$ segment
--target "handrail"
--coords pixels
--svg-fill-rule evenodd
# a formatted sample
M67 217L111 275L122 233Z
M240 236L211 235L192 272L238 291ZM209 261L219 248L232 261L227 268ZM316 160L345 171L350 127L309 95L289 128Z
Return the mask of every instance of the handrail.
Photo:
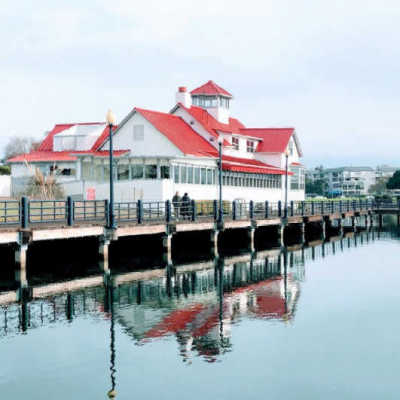
M32 224L58 223L70 226L77 222L101 222L108 226L109 218L109 205L108 200L73 200L70 196L65 200L30 200L24 196L19 200L0 200L0 226L11 225L20 225L23 229ZM318 201L303 200L305 201L291 201L286 205L281 201L274 202L268 201L223 201L223 218L227 220L256 220L274 218L305 217L323 215L342 214L353 212L389 209L397 209L400 213L400 202L394 201L353 200L337 201L328 200ZM169 200L165 202L155 201L143 201L139 200L130 202L115 202L114 207L114 214L116 222L132 222L138 224L160 222L169 223L173 222L205 220L217 221L219 215L218 211L219 203L215 201L199 201L191 200L174 202Z

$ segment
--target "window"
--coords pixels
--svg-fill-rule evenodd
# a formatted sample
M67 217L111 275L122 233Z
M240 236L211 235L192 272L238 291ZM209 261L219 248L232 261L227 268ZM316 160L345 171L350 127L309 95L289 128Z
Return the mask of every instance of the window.
M133 140L136 141L143 141L144 139L144 125L134 125L133 128Z
M109 166L103 166L103 180L105 181L109 181L110 177L110 171Z
M201 168L201 184L206 184L206 172L207 172L206 168Z
M161 179L170 179L170 167L168 166L162 166L161 165L160 170Z
M156 179L157 177L157 166L155 165L145 165L145 179Z
M249 140L248 139L246 143L247 147L247 152L254 153L255 151L255 145L254 141Z
M175 183L179 183L180 182L179 175L180 175L179 172L180 168L179 170L179 166L174 166L174 181Z
M92 177L92 164L87 162L84 162L82 165L82 176L83 180L90 180Z
M235 150L239 150L239 138L237 137L232 137L232 145Z
M187 183L192 184L193 182L193 167L188 167L187 170Z
M181 166L181 183L187 183L187 167L185 166Z
M194 183L196 184L200 184L200 170L199 168L195 168L194 171Z
M143 165L135 164L137 165L131 165L131 179L142 179L143 177Z
M118 165L117 170L117 180L128 180L129 178L129 165Z
M213 170L209 169L207 171L207 184L212 185L212 171Z
M101 165L96 165L94 169L94 178L96 181L100 181L103 180L103 166Z

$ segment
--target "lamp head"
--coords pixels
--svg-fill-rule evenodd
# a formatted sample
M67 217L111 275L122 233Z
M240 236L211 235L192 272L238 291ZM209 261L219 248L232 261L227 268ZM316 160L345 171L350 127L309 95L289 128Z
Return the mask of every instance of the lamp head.
M109 109L106 115L106 121L108 125L115 125L116 123L116 119L114 114L111 109Z
M219 145L222 145L224 139L222 135L221 134L219 135L217 140Z
M285 156L288 157L289 155L289 150L287 147L285 151Z

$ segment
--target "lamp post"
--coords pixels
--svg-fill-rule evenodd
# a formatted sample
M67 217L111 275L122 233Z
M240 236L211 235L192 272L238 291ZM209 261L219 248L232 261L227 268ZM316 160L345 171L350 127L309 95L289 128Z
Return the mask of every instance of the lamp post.
M219 164L218 162L219 170L219 206L218 219L218 223L221 224L223 223L223 210L222 189L222 152L223 136L219 134L218 139L219 159Z
M284 212L284 217L287 218L288 214L288 160L289 154L288 149L286 149L285 154L286 161L285 166L285 193Z
M109 109L106 115L106 121L109 128L109 166L110 180L110 184L109 215L109 226L108 228L112 229L116 228L115 224L114 205L114 185L113 162L113 144L112 129L116 121L114 113Z

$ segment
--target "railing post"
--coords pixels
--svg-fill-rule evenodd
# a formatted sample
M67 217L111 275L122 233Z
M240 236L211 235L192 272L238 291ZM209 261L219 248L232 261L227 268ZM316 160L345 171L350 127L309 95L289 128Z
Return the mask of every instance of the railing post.
M196 204L195 200L191 200L191 219L193 222L196 221L197 214L196 211Z
M321 201L320 203L321 215L325 214L324 213L324 201Z
M332 199L331 204L331 214L335 213L334 212L334 202Z
M110 219L109 204L109 200L107 199L105 200L104 201L105 215L106 223L106 227L109 227L110 225Z
M138 224L141 224L143 220L143 207L142 200L138 200L137 203L137 220Z
M280 199L278 202L278 216L281 217L282 215L282 203Z
M315 204L313 200L311 203L311 215L314 215L315 213Z
M339 203L339 210L341 214L342 212L342 200L340 200Z
M218 207L217 200L213 200L213 207L214 221L217 221L218 217Z
M359 202L359 206L361 212L362 209L362 200L360 197Z
M69 196L68 195L66 204L67 218L67 224L68 226L72 226L73 225L74 215L73 205L73 201L71 196Z
M354 212L356 209L356 202L357 201L353 200L352 204L353 208L352 206Z
M29 219L29 201L27 197L23 196L24 197L21 197L20 209L21 223L21 227L22 229L26 229L28 227Z
M233 200L232 203L232 219L235 220L237 219L237 210L236 206L237 204L235 200Z
M290 212L290 216L293 216L294 214L294 201L292 201L294 200L290 201L290 205L291 209Z
M170 200L166 200L165 203L165 209L166 223L169 223L171 220L171 205Z
M268 219L269 217L269 202L267 201L265 201L265 219Z
M302 201L301 204L301 216L304 216L305 210L305 201Z
M254 204L253 200L250 200L249 207L249 214L250 220L253 220L254 218Z

